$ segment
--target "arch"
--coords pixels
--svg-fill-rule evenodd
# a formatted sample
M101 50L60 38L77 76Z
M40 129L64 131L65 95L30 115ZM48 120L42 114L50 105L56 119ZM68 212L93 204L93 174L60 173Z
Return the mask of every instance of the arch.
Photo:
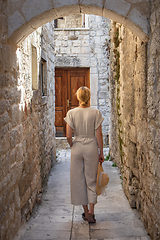
M12 1L14 0L9 0L8 9L8 38L10 42L16 45L23 41L26 37L36 29L42 25L52 20L56 19L60 17L78 13L94 14L96 15L103 16L110 19L123 24L128 28L135 34L143 41L148 41L149 25L148 19L149 13L149 4L147 0L95 0L65 0L67 1L59 0L22 0Z

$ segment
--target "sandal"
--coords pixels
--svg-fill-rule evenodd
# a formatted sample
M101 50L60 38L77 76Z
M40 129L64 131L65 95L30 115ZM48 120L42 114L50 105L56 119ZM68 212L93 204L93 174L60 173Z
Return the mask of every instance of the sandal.
M82 216L83 220L87 221L87 218L85 217L85 213L82 213Z
M95 215L93 215L89 213L88 214L87 219L88 223L96 223Z

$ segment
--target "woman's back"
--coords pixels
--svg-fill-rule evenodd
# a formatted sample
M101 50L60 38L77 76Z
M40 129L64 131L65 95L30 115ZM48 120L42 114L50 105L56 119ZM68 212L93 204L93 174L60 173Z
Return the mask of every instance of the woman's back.
M103 119L99 110L92 107L82 108L77 107L77 108L71 110L67 113L67 117L65 119L72 129L74 129L74 136L82 136L88 138L88 137L92 137L95 135L95 131L99 126L102 123Z

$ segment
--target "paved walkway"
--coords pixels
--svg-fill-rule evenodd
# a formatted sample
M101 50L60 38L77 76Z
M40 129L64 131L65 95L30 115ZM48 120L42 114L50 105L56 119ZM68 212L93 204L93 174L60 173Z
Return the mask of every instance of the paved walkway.
M110 180L107 190L107 195L98 197L98 202L95 208L95 212L97 223L95 224L89 224L80 217L83 211L81 206L77 206L73 207L70 203L70 182L69 184L70 177L69 173L70 165L70 150L61 150L58 154L57 162L52 169L47 187L43 197L42 202L27 224L17 236L15 240L52 240L56 239L61 240L71 240L82 239L90 240L88 239L101 240L148 240L150 239L145 230L139 218L136 210L131 209L122 189L118 168L112 167L112 161L104 162L103 166L105 171L109 174Z

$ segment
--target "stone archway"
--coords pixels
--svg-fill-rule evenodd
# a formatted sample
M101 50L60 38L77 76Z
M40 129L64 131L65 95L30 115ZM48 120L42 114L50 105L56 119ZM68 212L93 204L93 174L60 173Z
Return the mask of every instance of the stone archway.
M135 48L134 60L136 61L136 71L139 75L135 80L136 89L135 93L141 101L137 101L138 108L136 112L137 119L141 123L137 132L134 120L132 125L127 126L130 131L129 137L133 143L129 148L125 148L125 153L136 153L133 157L140 165L136 167L136 162L127 157L126 163L131 165L132 171L125 164L125 179L129 187L126 189L133 198L137 195L141 201L136 203L141 207L143 214L143 222L154 240L158 240L160 230L159 211L160 201L159 194L160 184L159 143L160 129L159 124L160 114L159 110L160 98L159 91L160 87L159 74L160 44L159 39L160 29L159 24L160 20L159 9L160 6L159 1L151 0L124 0L88 1L66 1L68 2L49 0L33 0L31 6L29 0L0 1L2 24L0 30L0 47L1 54L0 58L1 96L0 123L2 139L1 144L1 156L2 162L0 171L3 173L1 176L0 194L3 200L3 205L1 208L2 219L1 224L4 235L4 239L12 239L20 226L21 218L21 213L26 213L26 209L32 207L37 193L37 189L34 193L34 198L31 199L31 188L22 184L23 192L19 192L19 183L22 183L22 170L25 174L23 176L27 183L31 172L25 172L24 164L27 156L24 148L30 146L35 150L34 145L27 137L27 130L20 120L22 118L30 117L32 113L32 106L26 107L23 112L19 109L20 97L17 88L17 77L16 73L17 69L16 62L16 46L20 43L32 32L40 26L45 23L62 16L81 12L95 14L109 18L122 23L136 35L132 37L138 44L140 48ZM139 81L143 68L140 69L140 62L144 63L143 58L136 58L143 47L144 51L148 58L145 67L145 86L143 81ZM26 208L23 208L19 199L19 195L24 193L25 197L22 199L25 203ZM36 179L34 179L32 188L41 186L41 179L38 179L39 185L35 184ZM148 41L148 34L150 38L150 44L144 46L144 41ZM35 126L39 124L33 119ZM140 181L136 181L136 177L140 177ZM35 94L35 101L37 101L37 95ZM8 45L7 40L12 43ZM51 150L49 155L53 156ZM12 219L10 213L14 214ZM140 104L143 100L144 105ZM43 170L47 172L48 168ZM124 50L127 51L126 45ZM129 104L127 109L130 110ZM120 147L124 148L121 143ZM49 146L46 147L49 151ZM32 166L34 168L38 165Z
M78 13L82 13L93 14L106 17L125 25L128 28L135 34L143 41L147 41L148 39L149 25L148 21L149 13L149 3L147 0L137 1L123 0L113 0L102 1L93 0L95 1L82 0L84 1L76 0L68 0L67 2L62 0L58 1L54 0L40 0L42 1L35 0L31 1L27 0L19 0L15 1L9 0L8 3L8 36L10 43L17 44L21 42L32 32L40 26L54 19L72 14Z

